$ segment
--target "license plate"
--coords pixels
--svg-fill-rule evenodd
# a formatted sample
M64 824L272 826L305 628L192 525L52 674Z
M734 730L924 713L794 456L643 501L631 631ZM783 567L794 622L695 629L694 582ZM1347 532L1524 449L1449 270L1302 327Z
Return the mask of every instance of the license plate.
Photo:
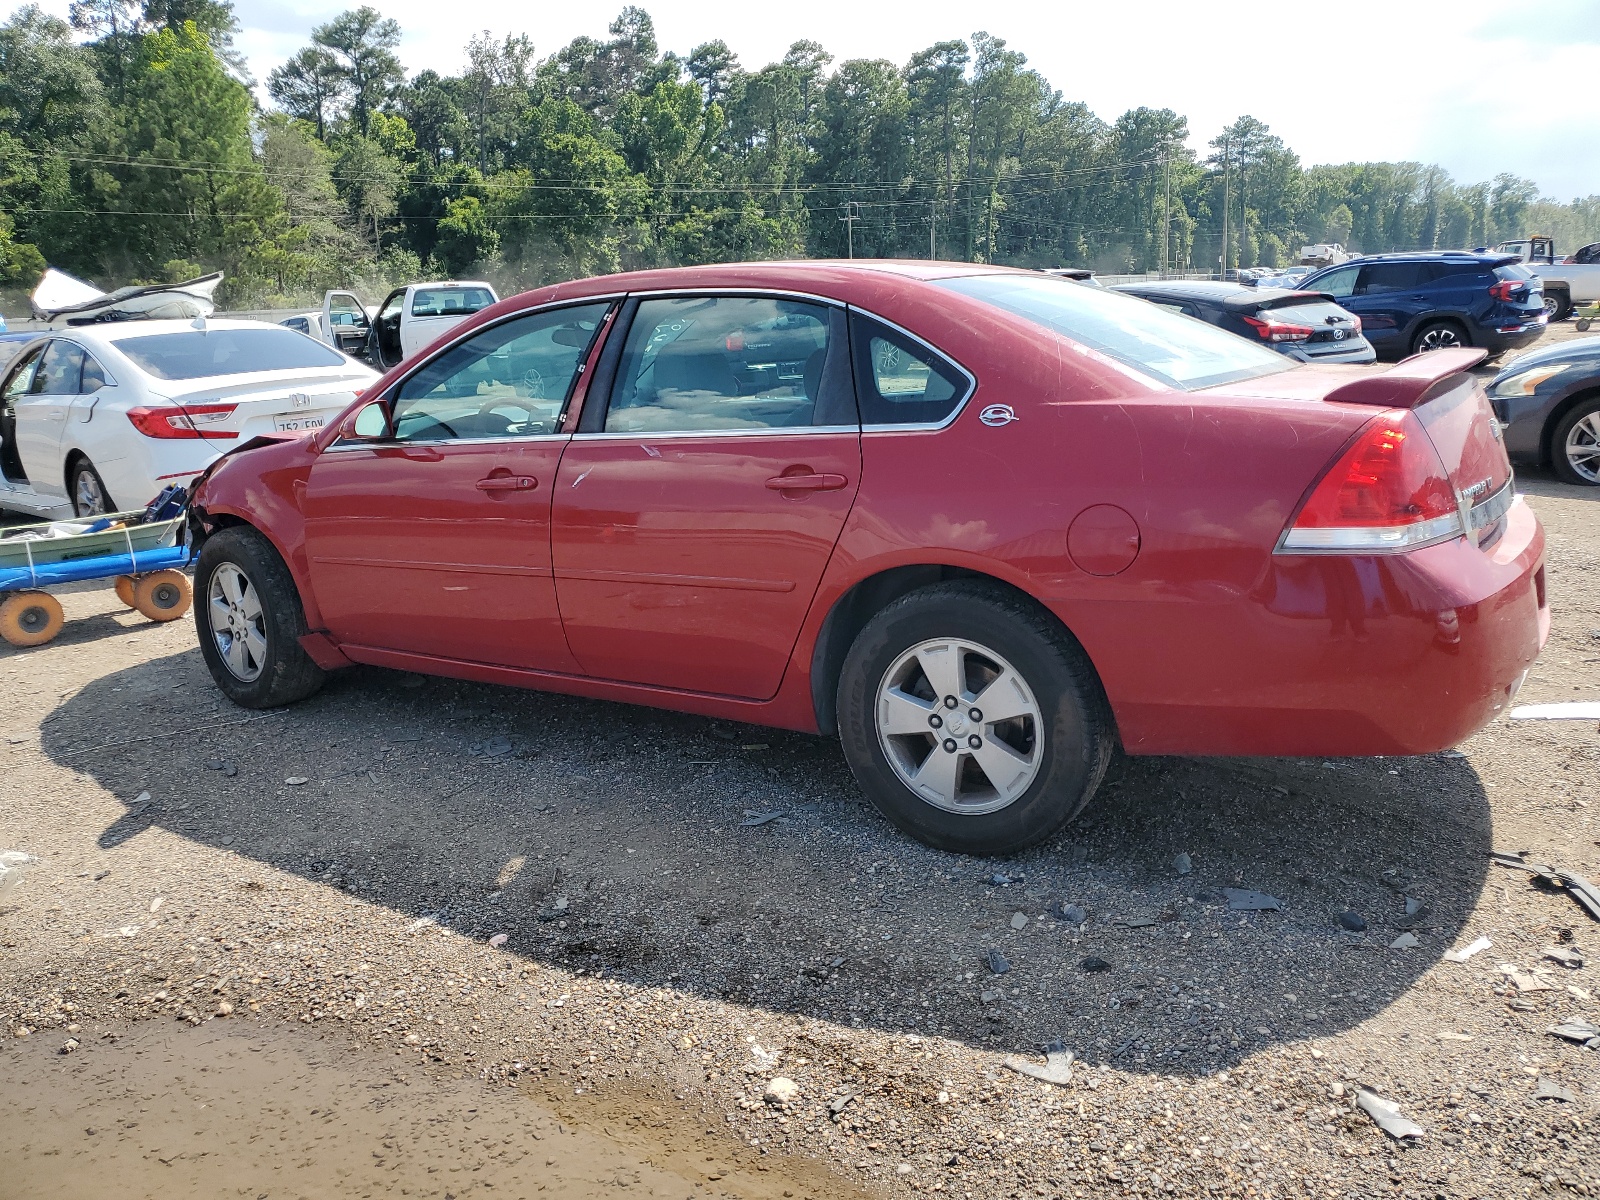
M278 416L273 418L274 430L280 432L305 432L321 428L326 424L327 414L320 414L301 416Z

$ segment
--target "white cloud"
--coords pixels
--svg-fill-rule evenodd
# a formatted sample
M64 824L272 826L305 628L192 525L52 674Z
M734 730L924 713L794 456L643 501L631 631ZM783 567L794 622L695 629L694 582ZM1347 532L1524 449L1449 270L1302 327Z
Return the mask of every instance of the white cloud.
M721 37L749 68L774 60L797 38L819 40L836 58L883 57L902 64L917 48L982 29L1004 38L1070 100L1082 100L1107 121L1133 106L1169 107L1188 117L1197 148L1242 112L1261 118L1309 163L1379 160L1437 161L1464 183L1505 171L1529 177L1556 199L1600 192L1600 156L1594 153L1593 119L1577 99L1592 80L1600 31L1600 0L1548 0L1516 6L1511 15L1497 0L1460 0L1451 4L1400 0L1381 9L1296 5L1249 9L1166 0L1111 5L1083 0L990 0L982 5L946 0L870 4L855 0L813 0L797 5L752 3L748 0L645 0L663 46L684 53L702 41ZM623 1L531 8L521 0L479 0L466 9L436 0L381 0L376 5L406 31L401 50L407 69L459 70L466 39L479 29L529 34L542 56L580 35L601 36ZM260 79L343 7L268 0L235 0L244 31L238 42ZM46 7L64 14L68 0L47 0Z

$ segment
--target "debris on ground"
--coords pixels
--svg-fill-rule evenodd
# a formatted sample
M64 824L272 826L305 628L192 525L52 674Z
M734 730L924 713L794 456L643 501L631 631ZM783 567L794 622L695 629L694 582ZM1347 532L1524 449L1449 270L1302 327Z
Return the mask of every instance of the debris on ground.
M567 915L570 903L569 898L563 895L556 897L538 912L538 920L545 922L554 921Z
M1464 963L1477 954L1484 950L1492 948L1492 943L1488 937L1480 935L1476 940L1459 950L1452 950L1444 952L1443 957L1447 960L1459 963Z
M1346 931L1361 932L1367 930L1367 923L1361 916L1352 910L1347 910L1338 914L1338 922Z
M1048 909L1051 915L1071 925L1082 925L1087 919L1087 910L1081 906L1057 900L1050 905Z
M512 754L514 750L514 746L510 739L502 735L497 735L480 742L471 743L468 748L468 756L489 759L497 759L506 757Z
M291 776L284 779L285 786L302 786L309 782L308 777L296 776Z
M1365 1088L1357 1090L1355 1101L1356 1107L1367 1113L1382 1130L1398 1140L1424 1136L1425 1130L1401 1114L1396 1104Z
M848 1106L855 1100L856 1096L852 1091L837 1096L828 1103L828 1110L830 1114L830 1118L836 1121Z
M1589 1049L1600 1049L1600 1027L1583 1017L1570 1017L1547 1030L1551 1034L1562 1039L1579 1043Z
M1106 971L1111 969L1111 964L1105 960L1096 956L1089 956L1082 960L1080 966L1083 971L1093 973Z
M488 944L492 947L497 948L506 944L509 939L509 934L505 933L497 933L488 938Z
M1172 864L1174 868L1180 876L1185 876L1190 874L1192 870L1192 863L1191 856L1186 852L1181 852L1174 859Z
M1014 912L1009 922L1011 929L1019 931L1025 928L1028 922L1026 915L1022 911Z
M1277 898L1265 893L1249 889L1223 888L1222 892L1230 910L1239 911L1279 911L1282 907L1281 901Z
M0 851L0 898L2 898L21 881L24 875L36 865L38 861L34 856L20 851Z
M759 827L778 820L786 820L785 814L781 811L769 811L763 812L752 810L745 810L745 818L740 823L742 827Z
M777 1107L786 1107L799 1097L800 1088L793 1080L779 1075L768 1082L763 1093L763 1098L767 1104Z
M1554 961L1570 969L1581 969L1585 964L1585 959L1581 951L1575 947L1553 946L1546 946L1542 952L1544 957Z
M1491 856L1492 861L1503 867L1527 871L1532 875L1534 884L1554 890L1565 890L1596 920L1600 920L1600 889L1582 876L1564 869L1528 861L1525 853L1517 854L1494 852Z
M1520 992L1552 990L1553 985L1533 975L1523 972L1513 964L1503 963L1499 969L1501 973L1505 974Z
M1390 949L1408 949L1415 948L1420 945L1419 939L1409 932L1406 932L1401 934L1390 943Z
M1593 720L1600 719L1600 702L1564 702L1546 704L1526 705L1514 707L1508 715L1514 720Z
M1113 923L1128 928L1142 928L1154 926L1158 923L1154 918L1142 917L1116 918Z
M1017 1056L1007 1056L1003 1061L1003 1066L1017 1073L1057 1086L1066 1086L1073 1080L1070 1067L1076 1056L1058 1040L1044 1047L1046 1062L1042 1065Z
M1409 917L1419 915L1426 906L1424 901L1408 896L1405 901L1405 915Z
M1012 965L998 949L990 949L985 956L985 964L991 973L997 975L1002 975L1012 970Z
M992 874L986 878L984 882L990 885L1000 887L1004 887L1020 881L1022 877L1014 877L998 872Z
M1535 1100L1551 1099L1571 1103L1577 1101L1574 1093L1555 1081L1546 1077L1540 1077L1537 1082L1537 1086L1533 1096Z

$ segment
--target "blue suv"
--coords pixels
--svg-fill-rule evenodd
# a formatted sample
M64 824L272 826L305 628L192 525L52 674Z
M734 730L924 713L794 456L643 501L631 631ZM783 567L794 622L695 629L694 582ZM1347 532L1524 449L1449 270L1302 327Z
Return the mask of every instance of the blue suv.
M1299 289L1331 295L1338 305L1361 318L1363 333L1381 358L1401 358L1424 351L1458 346L1481 347L1495 355L1530 344L1542 334L1548 319L1544 311L1542 284L1515 256L1477 251L1390 254L1361 257L1314 273L1299 282Z

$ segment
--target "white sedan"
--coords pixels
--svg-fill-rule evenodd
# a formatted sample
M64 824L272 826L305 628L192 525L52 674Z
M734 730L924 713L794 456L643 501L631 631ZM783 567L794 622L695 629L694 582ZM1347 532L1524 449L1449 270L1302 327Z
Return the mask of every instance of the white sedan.
M320 427L378 377L374 371L311 338L277 325L205 318L189 321L141 320L70 327L41 334L24 344L3 367L0 419L0 508L56 519L143 507L166 486L188 482L228 447L262 434L300 434Z

